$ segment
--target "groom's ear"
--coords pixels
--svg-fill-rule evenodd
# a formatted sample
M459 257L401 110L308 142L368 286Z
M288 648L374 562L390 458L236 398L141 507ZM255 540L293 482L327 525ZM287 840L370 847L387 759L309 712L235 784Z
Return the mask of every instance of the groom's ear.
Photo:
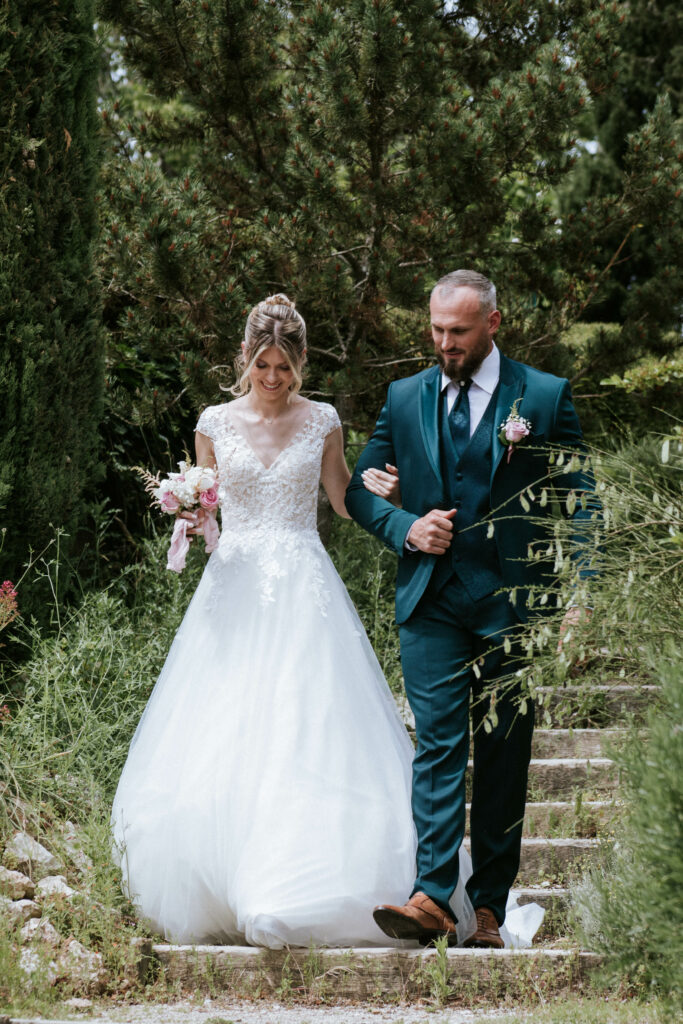
M492 335L497 331L501 323L501 314L499 310L495 310L488 314L488 326L489 330Z

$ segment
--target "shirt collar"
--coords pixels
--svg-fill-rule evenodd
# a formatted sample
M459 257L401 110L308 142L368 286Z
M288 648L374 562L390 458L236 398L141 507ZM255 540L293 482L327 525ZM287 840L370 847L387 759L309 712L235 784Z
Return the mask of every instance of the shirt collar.
M500 378L500 351L492 341L492 349L485 358L477 370L472 376L472 381L489 395L493 394ZM455 382L442 371L441 376L441 391L445 390L450 383L457 387L457 382Z

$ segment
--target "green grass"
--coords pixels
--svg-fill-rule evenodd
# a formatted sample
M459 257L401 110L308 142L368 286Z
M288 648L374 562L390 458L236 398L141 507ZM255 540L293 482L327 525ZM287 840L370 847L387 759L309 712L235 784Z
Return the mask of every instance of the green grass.
M130 942L146 932L121 892L120 873L111 862L109 824L111 800L134 731L203 566L201 552L192 551L187 570L180 579L163 568L167 537L147 543L145 563L132 567L104 591L90 592L79 607L64 615L56 635L44 636L32 626L18 632L29 656L18 666L4 665L0 679L0 704L10 709L0 722L0 849L18 828L24 828L63 860L67 882L80 893L71 901L51 900L46 914L63 938L73 936L91 951L101 952L113 992L138 988L134 967L137 954ZM65 986L51 987L39 971L30 987L18 965L19 949L15 931L0 913L0 1003L31 1012L53 1004L65 995ZM64 832L67 820L75 825L82 850L94 863L91 871L80 872L64 855ZM77 985L71 994L85 994Z

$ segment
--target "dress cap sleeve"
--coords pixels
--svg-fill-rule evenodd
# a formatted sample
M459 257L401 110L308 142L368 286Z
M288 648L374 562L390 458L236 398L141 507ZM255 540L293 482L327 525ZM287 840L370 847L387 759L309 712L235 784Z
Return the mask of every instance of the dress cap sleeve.
M334 406L328 403L319 403L319 407L321 415L322 433L324 438L337 428L341 426L341 420Z
M212 427L214 418L213 413L214 412L213 407L207 407L202 411L194 431L199 432L213 440L214 439Z

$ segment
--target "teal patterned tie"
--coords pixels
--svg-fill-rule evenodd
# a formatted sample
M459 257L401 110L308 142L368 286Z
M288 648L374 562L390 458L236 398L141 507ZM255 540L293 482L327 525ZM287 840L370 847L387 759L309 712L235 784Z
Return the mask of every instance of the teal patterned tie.
M470 442L470 412L468 392L473 380L469 378L459 383L459 391L448 416L448 420L452 438L457 451L461 456Z

